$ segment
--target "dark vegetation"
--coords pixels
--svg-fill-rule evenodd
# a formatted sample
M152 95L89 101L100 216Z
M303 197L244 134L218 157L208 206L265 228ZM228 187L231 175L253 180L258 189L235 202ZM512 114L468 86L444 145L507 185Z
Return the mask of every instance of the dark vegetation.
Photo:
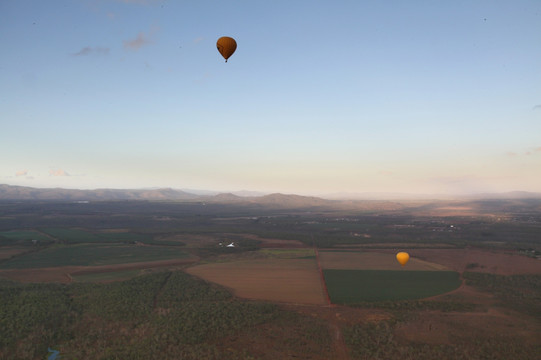
M399 338L395 333L396 328L400 325L400 321L383 321L378 323L369 323L353 325L344 330L345 341L351 350L351 355L353 359L379 360L396 359L421 360L446 359L450 360L513 359L530 359L537 358L541 350L541 346L537 344L524 344L519 341L511 334L503 334L497 337L475 335L474 339L470 333L453 336L452 343L431 344L410 342L406 343Z
M256 347L244 346L242 350L228 343L237 339L250 338L252 343L270 338L279 343L281 351L307 357L311 354L331 352L331 337L326 326L312 318L280 309L277 305L259 302L248 302L236 300L224 289L192 277L182 272L158 272L134 278L128 281L105 284L21 284L8 281L0 281L0 358L42 359L46 354L48 346L58 349L65 358L121 359L132 358L159 359L269 359L276 358L276 353L261 354ZM378 322L363 322L343 328L343 334L353 359L394 359L398 355L406 359L534 359L541 349L540 344L522 343L510 333L494 338L467 334L453 336L451 344L406 343L396 335L396 329L404 322L416 316L418 310L443 310L446 302L406 301L363 304L357 305L384 308L406 315ZM507 289L514 292L527 290L540 279L534 276L519 283L507 282ZM469 310L452 308L447 311Z
M42 359L47 353L47 348L52 347L60 351L63 358L79 359L252 359L258 349L236 349L226 344L236 337L249 336L248 329L259 329L260 336L266 336L264 326L271 328L283 326L303 329L280 344L282 350L310 353L328 352L330 343L327 328L309 319L304 323L300 315L282 310L276 305L260 302L247 302L234 299L230 293L224 289L194 278L182 272L159 272L133 278L126 281L107 284L76 283L68 285L54 284L21 284L5 281L0 282L0 358L31 359ZM317 344L309 336L315 336L325 340ZM257 358L272 359L271 355Z
M471 272L465 272L463 276L466 280L466 283L494 294L498 299L502 305L535 317L541 320L541 274L525 275L517 275L507 276L491 274Z

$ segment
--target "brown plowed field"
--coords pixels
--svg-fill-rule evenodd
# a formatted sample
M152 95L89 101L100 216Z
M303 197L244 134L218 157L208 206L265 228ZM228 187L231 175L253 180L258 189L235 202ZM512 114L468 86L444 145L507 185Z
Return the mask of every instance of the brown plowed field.
M229 288L238 296L243 298L292 303L325 305L326 302L316 263L314 259L260 259L255 260L215 263L200 265L187 269L187 272L207 280Z
M413 249L408 251L411 257L440 264L459 272L468 271L482 272L503 275L526 274L541 274L541 260L536 259L514 253L498 250L470 249ZM478 266L467 269L468 264L478 264Z
M414 270L435 271L450 270L441 264L426 261L416 258L411 258L403 268L397 261L394 253L362 252L345 252L325 251L321 250L319 254L321 265L323 269L365 270Z

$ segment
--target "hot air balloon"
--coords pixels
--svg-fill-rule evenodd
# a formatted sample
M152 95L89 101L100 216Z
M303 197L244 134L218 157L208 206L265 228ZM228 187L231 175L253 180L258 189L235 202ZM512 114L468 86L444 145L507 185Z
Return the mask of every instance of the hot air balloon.
M410 257L408 253L404 252L401 252L397 253L396 257L399 263L403 266L408 262L409 258Z
M237 47L237 43L236 42L233 38L229 37L222 37L217 40L217 48L220 53L225 59L226 63L228 59L233 53L234 53Z

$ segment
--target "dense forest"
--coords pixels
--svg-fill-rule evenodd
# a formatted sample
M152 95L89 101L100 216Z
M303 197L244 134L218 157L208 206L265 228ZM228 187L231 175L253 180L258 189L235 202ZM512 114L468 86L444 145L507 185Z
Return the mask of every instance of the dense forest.
M235 299L227 290L188 275L181 271L163 271L140 276L125 281L102 284L89 283L57 284L22 284L4 280L0 282L0 359L43 359L49 348L60 350L63 359L275 359L286 354L316 359L335 358L331 333L325 321L269 303ZM341 329L352 359L391 359L397 356L407 359L533 359L541 352L541 344L520 342L513 334L503 334L496 339L481 335L472 336L466 331L462 336L456 335L449 344L406 343L396 335L396 329L419 316L419 311L468 312L474 308L474 304L458 305L452 299L438 302L412 301L357 304L356 307L387 311L391 316L387 320L352 324ZM522 276L519 280L506 277L489 277L476 273L468 273L467 278L485 288L495 289L494 293L509 309L519 309L534 316L538 315L541 276Z

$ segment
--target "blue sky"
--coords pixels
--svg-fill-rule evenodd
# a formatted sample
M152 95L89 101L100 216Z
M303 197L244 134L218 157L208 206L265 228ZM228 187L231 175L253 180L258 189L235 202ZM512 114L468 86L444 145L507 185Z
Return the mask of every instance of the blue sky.
M102 188L172 187L223 191L248 190L319 195L340 192L473 193L521 190L541 192L541 1L528 1L167 1L123 0L15 1L1 0L0 5L0 183L39 187ZM226 64L215 48L220 36L234 36L239 46Z

